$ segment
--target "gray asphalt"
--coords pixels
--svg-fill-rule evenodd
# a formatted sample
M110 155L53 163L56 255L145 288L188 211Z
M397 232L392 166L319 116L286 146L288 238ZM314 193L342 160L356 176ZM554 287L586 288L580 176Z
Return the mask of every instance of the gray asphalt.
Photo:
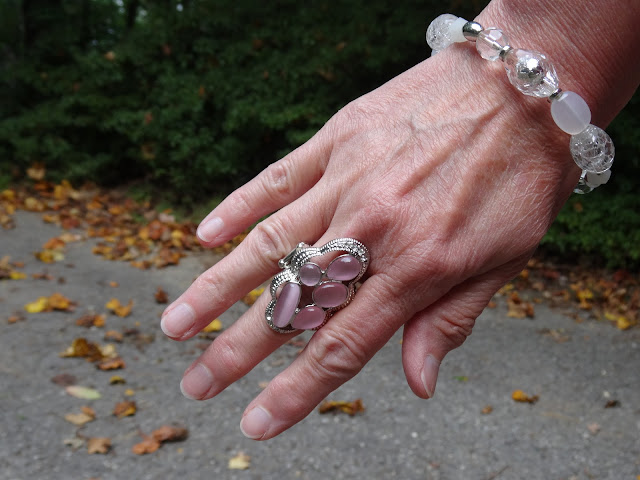
M43 223L37 214L20 212L16 217L17 229L0 232L0 254L25 263L25 273L46 271L65 282L28 279L0 281L0 479L361 479L510 479L545 480L638 479L640 471L640 328L622 331L593 319L580 323L538 304L535 319L508 319L504 302L484 312L467 343L444 359L435 397L427 402L414 397L405 382L400 359L400 335L396 335L356 378L329 396L333 400L362 399L367 411L355 417L314 413L286 433L265 443L245 439L237 426L245 406L260 390L260 384L272 378L296 356L297 347L285 346L221 395L204 403L183 398L178 387L182 372L208 342L201 338L178 344L165 338L159 328L159 316L165 306L156 304L153 295L159 285L174 299L216 259L209 253L197 253L166 269L142 271L121 262L105 261L91 253L91 240L68 245L64 261L46 266L32 256L48 238L62 234L59 228ZM83 359L58 357L75 337L84 336L103 345L104 330L136 327L140 331L115 346L127 364L124 370L103 373ZM185 441L165 444L155 453L138 457L130 448L142 439L139 434L174 422L188 427L190 434ZM29 302L58 291L78 303L75 313L58 312L26 314L26 320L10 325L6 319ZM135 301L132 315L123 319L109 315L104 329L76 327L75 319L91 310L101 313L110 297ZM72 397L50 379L62 373L74 375L79 385L95 387L103 397L92 401ZM64 442L75 437L110 437L114 448L107 454L88 454L86 446L75 449ZM118 419L110 413L129 387L139 408L135 416ZM80 428L64 420L65 413L78 412L82 405L90 405L97 413L96 420ZM228 461L240 451L251 457L248 470L229 470ZM510 396L515 388L540 397L536 404L515 403ZM227 327L248 307L239 303L220 318ZM124 376L126 385L109 385L112 374ZM565 342L548 334L549 330L559 332ZM618 407L604 408L612 400L620 402ZM488 404L494 408L488 415L481 412ZM118 288L109 287L111 280L120 283Z

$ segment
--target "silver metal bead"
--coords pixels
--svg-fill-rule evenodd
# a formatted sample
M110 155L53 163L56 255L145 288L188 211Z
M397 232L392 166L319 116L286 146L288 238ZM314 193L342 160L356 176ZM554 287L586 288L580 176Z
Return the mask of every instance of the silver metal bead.
M471 21L466 23L463 27L463 34L466 39L470 41L475 42L479 34L484 28L477 22Z
M509 45L505 45L502 49L499 54L500 59L503 61L508 53L514 48Z
M563 91L562 89L558 87L548 98L548 102L550 103L558 97Z

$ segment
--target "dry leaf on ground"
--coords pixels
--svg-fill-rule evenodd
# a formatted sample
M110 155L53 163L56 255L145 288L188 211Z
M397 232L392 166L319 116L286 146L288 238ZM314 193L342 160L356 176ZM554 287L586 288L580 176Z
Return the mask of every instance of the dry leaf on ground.
M228 466L229 469L241 470L245 470L250 468L250 463L251 457L247 455L240 451L237 455L229 459Z
M97 344L89 341L82 337L73 340L72 345L58 356L65 357L83 357L90 361L94 362L100 360L104 357L103 353Z
M250 306L254 304L255 302L264 291L265 289L264 287L260 287L249 292L242 300L244 303Z
M121 418L134 415L137 411L137 407L135 401L124 401L116 404L113 411L113 415L119 418Z
M218 331L222 330L222 322L218 319L214 319L210 324L205 327L202 331L204 333L218 332Z
M101 398L101 394L96 390L92 388L76 385L66 386L65 390L68 394L78 398L90 400L97 399Z
M159 449L161 445L161 443L150 436L144 436L143 441L136 444L132 446L132 452L137 455L141 455L145 454L152 453Z
M355 414L364 412L365 410L361 399L357 399L351 402L345 401L325 401L319 406L318 410L320 414L324 414L330 412L340 412L345 413L353 417Z
M106 317L104 314L85 314L76 320L76 325L88 328L92 326L99 327L103 327L105 323Z
M539 396L537 395L530 396L523 391L521 390L515 390L512 394L512 399L517 402L534 404L535 403L539 400Z
M77 426L81 426L87 423L92 421L96 418L95 411L89 407L82 407L82 411L79 413L69 413L64 416L65 420Z
M103 371L122 369L126 367L124 360L120 357L116 356L118 357L104 359L97 364L97 368Z
M153 438L162 443L167 442L181 441L186 439L188 436L188 431L185 427L177 426L163 425L157 429L152 432Z
M131 312L133 305L133 299L130 300L127 305L122 305L118 299L113 298L108 302L106 303L105 308L111 311L115 314L120 317L127 317Z
M104 437L93 437L88 439L87 446L89 454L105 454L109 452L111 448L111 442L110 438Z
M157 287L157 289L154 295L155 301L160 304L164 304L168 303L168 295L161 287Z

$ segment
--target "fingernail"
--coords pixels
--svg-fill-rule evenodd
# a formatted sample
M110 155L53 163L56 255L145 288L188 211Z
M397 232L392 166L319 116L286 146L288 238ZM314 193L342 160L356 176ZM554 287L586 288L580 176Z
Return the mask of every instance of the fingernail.
M196 400L203 398L213 385L213 376L210 370L204 365L198 362L183 378L180 384L180 388L183 395L189 399Z
M245 436L251 439L260 439L265 435L271 423L272 419L271 414L266 410L259 406L254 408L242 418L240 425L240 429Z
M224 226L224 223L222 219L218 217L213 217L209 219L205 219L199 226L196 233L200 240L207 242L211 242L221 233Z
M431 355L427 355L424 364L421 374L421 379L425 388L427 394L429 398L432 398L434 394L440 365L436 358Z
M161 318L161 328L166 335L174 338L178 338L184 335L195 324L195 314L191 306L184 303L182 303L169 310L170 311Z

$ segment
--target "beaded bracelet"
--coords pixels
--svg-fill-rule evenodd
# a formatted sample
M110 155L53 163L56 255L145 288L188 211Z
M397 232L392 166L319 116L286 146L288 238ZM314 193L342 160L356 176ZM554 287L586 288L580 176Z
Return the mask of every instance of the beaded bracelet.
M478 53L485 59L492 61L500 60L504 63L509 82L525 95L549 99L551 106L551 115L557 126L562 130L571 135L570 150L575 163L583 170L580 179L574 190L575 193L588 193L598 186L607 183L611 175L610 169L614 159L614 144L605 131L594 125L590 124L591 112L585 100L575 92L560 90L555 68L543 53L511 47L508 42L507 36L499 29L493 27L485 29L481 25L450 14L443 14L436 18L429 26L426 33L427 44L432 48L432 56L453 43L475 42Z

